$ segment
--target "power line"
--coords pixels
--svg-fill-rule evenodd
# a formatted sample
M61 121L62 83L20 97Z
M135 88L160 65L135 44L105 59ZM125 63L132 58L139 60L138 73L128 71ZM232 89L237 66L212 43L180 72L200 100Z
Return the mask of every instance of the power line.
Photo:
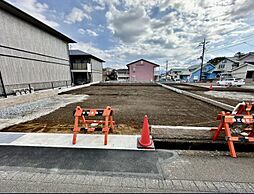
M246 42L243 43L246 44L250 46L254 47L254 45L252 44L250 44Z
M246 43L244 42L237 42L239 43L232 44L228 46L226 46L222 48L212 50L207 52L208 53L214 52L222 50L226 50L224 49L229 48L237 46ZM242 38L241 41L246 41L244 40L252 39L254 39L254 37L253 38L251 37L254 36L254 34L253 36L252 34L251 36L247 37L246 36L243 40Z

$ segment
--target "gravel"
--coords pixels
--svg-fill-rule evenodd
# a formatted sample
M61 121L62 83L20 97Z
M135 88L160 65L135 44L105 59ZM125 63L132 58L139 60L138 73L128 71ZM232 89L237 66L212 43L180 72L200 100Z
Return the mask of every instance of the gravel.
M1 121L0 129L4 127L1 127L2 126L7 127L9 122L11 127L11 125L12 125L10 121L15 121L15 124L32 120L38 118L42 116L50 113L62 107L64 107L69 104L81 101L87 99L88 95L59 95L57 96L51 97L36 101L22 104L11 107L5 108L0 109L0 117ZM6 120L6 121L5 125L3 122Z

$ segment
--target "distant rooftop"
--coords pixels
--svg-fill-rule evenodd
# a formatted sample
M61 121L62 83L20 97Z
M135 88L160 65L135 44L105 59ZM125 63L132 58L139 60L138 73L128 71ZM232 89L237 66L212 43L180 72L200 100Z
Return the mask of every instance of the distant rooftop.
M105 62L105 61L89 53L83 52L85 51L77 50L70 50L69 53L70 56L83 56L90 57L97 60L101 62Z
M144 61L148 63L152 64L157 67L161 66L157 64L147 60L143 59L138 59L140 60L134 61L132 62L127 64L126 66L127 66L131 65L140 61Z

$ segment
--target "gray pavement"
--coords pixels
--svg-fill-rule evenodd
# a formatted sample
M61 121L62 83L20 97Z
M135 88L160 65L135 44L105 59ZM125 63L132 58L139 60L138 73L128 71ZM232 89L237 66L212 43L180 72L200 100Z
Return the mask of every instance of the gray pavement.
M239 158L235 159L230 158L225 152L172 151L168 151L156 150L156 152L107 150L72 149L44 148L36 148L8 147L0 146L0 192L254 192L254 169L252 168L254 160L253 154L239 153Z

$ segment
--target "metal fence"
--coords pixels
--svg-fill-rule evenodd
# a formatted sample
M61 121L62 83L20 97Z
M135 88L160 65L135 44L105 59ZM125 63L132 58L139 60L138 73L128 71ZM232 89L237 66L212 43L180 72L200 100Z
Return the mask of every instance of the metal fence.
M19 90L24 89L38 91L38 90L51 89L63 87L66 87L71 86L71 80L57 81L46 82L30 83L16 84L8 85L4 85L1 78L1 71L0 73L0 96L5 97L8 95L12 95L15 94L15 90Z

